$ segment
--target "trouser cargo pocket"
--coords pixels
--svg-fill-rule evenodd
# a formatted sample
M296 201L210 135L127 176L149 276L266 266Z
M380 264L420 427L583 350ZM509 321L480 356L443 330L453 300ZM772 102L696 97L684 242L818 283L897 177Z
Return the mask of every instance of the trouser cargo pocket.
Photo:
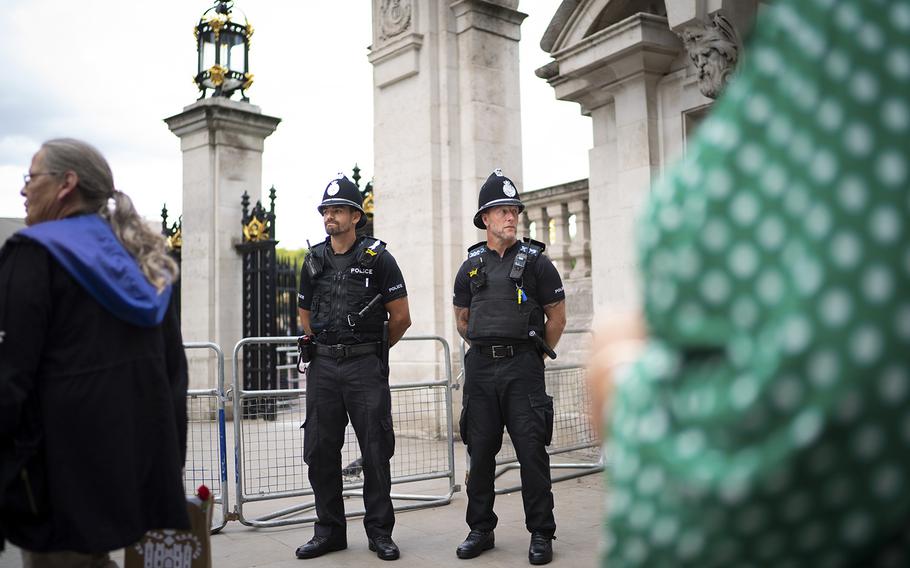
M304 462L308 465L312 465L313 454L315 453L317 444L316 410L314 404L314 408L306 415L304 422L301 426L304 431L304 450L303 454Z
M529 395L531 406L539 421L543 428L543 439L546 446L550 445L552 440L554 420L554 411L553 398L545 393L537 393Z
M383 457L387 460L391 459L394 454L396 441L393 427L392 416L384 417L380 422L381 428L381 438Z
M459 434L463 443L468 445L468 429L467 425L468 407L468 397L463 395L462 407L458 424L459 430Z

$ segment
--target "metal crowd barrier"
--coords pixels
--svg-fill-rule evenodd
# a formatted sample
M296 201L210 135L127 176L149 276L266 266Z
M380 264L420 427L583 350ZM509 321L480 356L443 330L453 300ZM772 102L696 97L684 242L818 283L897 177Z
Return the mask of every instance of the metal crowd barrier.
M296 342L296 337L243 338L233 349L233 383L236 502L233 518L248 526L260 527L279 526L316 521L315 504L312 500L301 503L299 498L312 496L303 455L304 432L300 427L305 420L306 400L306 376L296 376L296 351L286 348ZM425 341L439 343L444 353L445 377L422 381L391 385L393 421L396 438L396 451L391 463L392 485L412 484L419 493L392 493L392 499L410 502L395 505L396 512L448 504L456 490L455 485L450 351L447 342L439 336L408 336L401 341ZM245 345L275 344L279 357L285 356L285 363L279 362L279 384L288 387L270 390L244 390L241 383L240 354ZM343 497L362 496L363 482L359 465L359 447L352 427L348 425L342 453L343 475ZM426 482L446 478L448 487L443 494L425 493L439 488ZM287 500L280 508L262 511L264 502ZM346 511L346 517L363 516L364 510Z
M544 374L548 392L554 399L554 424L551 445L547 447L547 453L551 456L563 454L573 454L574 461L557 462L551 461L551 470L571 470L570 472L551 476L552 483L580 477L603 471L605 464L600 442L592 429L587 415L588 399L584 367L564 367L562 368L548 368ZM497 478L511 470L520 468L514 449L506 432L503 442L503 448L497 456L496 462L498 466L496 473ZM510 493L522 489L520 484L496 489L496 494Z
M200 484L204 484L210 489L214 505L220 509L221 514L213 514L211 532L216 533L225 526L229 518L229 497L227 487L227 468L224 381L224 354L217 344L209 342L189 342L184 344L185 349L210 350L214 352L217 362L217 387L213 389L188 390L187 395L187 452L185 464L184 487L187 496L193 496Z
M579 365L563 365L558 360L548 364L544 374L547 393L554 398L554 423L552 440L546 451L550 456L572 454L570 461L551 462L550 470L571 470L567 473L551 476L552 483L567 480L603 471L605 465L601 444L588 419L589 396L585 375L585 368ZM510 470L521 469L508 433L504 431L502 448L496 458L497 469L494 477L499 478ZM496 487L495 494L504 494L517 491L522 488L520 484L504 487ZM592 331L585 329L570 329L564 331L564 335L579 334L591 335ZM462 365L461 378L464 372L464 342L461 346ZM468 473L470 470L470 458L465 451Z

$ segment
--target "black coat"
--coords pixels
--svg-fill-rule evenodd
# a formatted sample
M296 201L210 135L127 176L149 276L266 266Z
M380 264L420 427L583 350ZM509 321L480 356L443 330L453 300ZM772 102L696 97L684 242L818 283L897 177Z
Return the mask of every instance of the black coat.
M136 542L148 529L189 527L181 471L185 460L187 367L177 315L173 301L161 325L147 328L134 326L114 317L83 290L70 275L41 245L14 235L0 252L0 481L0 531L17 546L34 551L70 550L88 553L118 549Z

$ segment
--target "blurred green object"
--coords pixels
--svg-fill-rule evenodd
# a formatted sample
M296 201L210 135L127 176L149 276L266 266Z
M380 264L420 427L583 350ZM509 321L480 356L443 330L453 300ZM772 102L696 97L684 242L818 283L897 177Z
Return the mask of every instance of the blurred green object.
M910 215L910 0L781 0L763 8L741 66L680 163L654 188L639 227L644 306L650 338L645 354L617 383L608 447L610 491L604 567L848 566L909 565L910 481Z
M291 263L296 262L297 266L302 267L305 258L309 250L305 248L295 249L290 249L276 248L276 254L279 259L291 262Z

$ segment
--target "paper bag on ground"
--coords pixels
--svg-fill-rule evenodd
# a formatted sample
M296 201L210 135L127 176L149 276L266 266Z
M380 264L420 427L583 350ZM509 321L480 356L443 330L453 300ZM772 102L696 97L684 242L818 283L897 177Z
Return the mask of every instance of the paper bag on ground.
M125 568L212 568L210 538L210 531L213 509L211 499L202 502L198 497L189 497L186 502L191 525L191 531L184 531L168 529L149 530L140 541L125 549Z

